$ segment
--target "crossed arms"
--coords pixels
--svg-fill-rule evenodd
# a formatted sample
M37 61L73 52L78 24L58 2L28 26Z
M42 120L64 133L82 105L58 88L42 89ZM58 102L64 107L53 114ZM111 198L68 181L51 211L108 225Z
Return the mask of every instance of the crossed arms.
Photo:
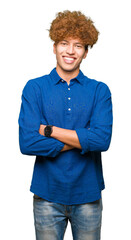
M60 128L56 126L53 127L53 132L51 137L44 137L44 131L45 123L41 123L42 115L40 110L40 106L38 106L38 96L36 96L36 91L32 81L29 81L25 87L23 91L22 98L22 102L21 109L19 117L19 139L20 149L23 154L30 155L56 157L60 152L70 150L76 148L80 150L81 154L84 154L89 151L106 151L110 144L112 129L112 111L111 94L108 88L105 84L100 84L98 90L95 106L90 119L90 128L83 127L71 130Z
M70 130L57 127L53 126L53 131L51 135L51 137L52 137L64 143L64 146L61 151L65 151L70 150L74 148L78 148L81 149L81 147L77 134L75 130ZM40 125L39 133L44 136L44 128L47 126L45 125Z

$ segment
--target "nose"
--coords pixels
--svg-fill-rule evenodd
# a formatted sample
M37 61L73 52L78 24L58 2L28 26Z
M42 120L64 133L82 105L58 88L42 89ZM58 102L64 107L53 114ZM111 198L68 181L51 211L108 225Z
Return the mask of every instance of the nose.
M74 54L74 48L73 44L69 44L66 50L67 53L70 54Z

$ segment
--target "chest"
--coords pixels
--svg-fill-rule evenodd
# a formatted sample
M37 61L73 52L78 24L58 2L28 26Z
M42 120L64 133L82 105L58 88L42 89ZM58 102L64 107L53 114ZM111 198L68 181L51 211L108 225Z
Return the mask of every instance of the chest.
M48 89L43 89L41 96L41 100L42 106L41 106L43 118L46 118L49 124L50 124L61 127L65 127L70 129L74 129L76 127L81 127L85 126L89 123L93 108L94 104L94 94L87 88L86 88L79 84L73 85L69 85L69 87L66 83L64 84L59 84Z

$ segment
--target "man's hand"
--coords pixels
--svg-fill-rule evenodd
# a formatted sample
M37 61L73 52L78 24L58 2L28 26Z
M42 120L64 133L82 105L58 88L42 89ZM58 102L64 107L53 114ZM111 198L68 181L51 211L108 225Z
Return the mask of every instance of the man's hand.
M74 149L75 148L69 145L65 144L62 150L61 151L61 152Z
M44 133L44 128L47 126L42 124L41 124L39 129L39 133L44 136L45 136Z

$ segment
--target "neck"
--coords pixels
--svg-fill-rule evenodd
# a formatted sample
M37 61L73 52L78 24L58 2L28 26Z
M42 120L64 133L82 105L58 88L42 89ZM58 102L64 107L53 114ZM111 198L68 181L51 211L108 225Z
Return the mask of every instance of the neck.
M73 70L75 71L68 71L62 70L57 64L56 70L60 77L67 82L68 86L69 84L71 79L75 78L75 76L76 78L79 73L79 69Z

